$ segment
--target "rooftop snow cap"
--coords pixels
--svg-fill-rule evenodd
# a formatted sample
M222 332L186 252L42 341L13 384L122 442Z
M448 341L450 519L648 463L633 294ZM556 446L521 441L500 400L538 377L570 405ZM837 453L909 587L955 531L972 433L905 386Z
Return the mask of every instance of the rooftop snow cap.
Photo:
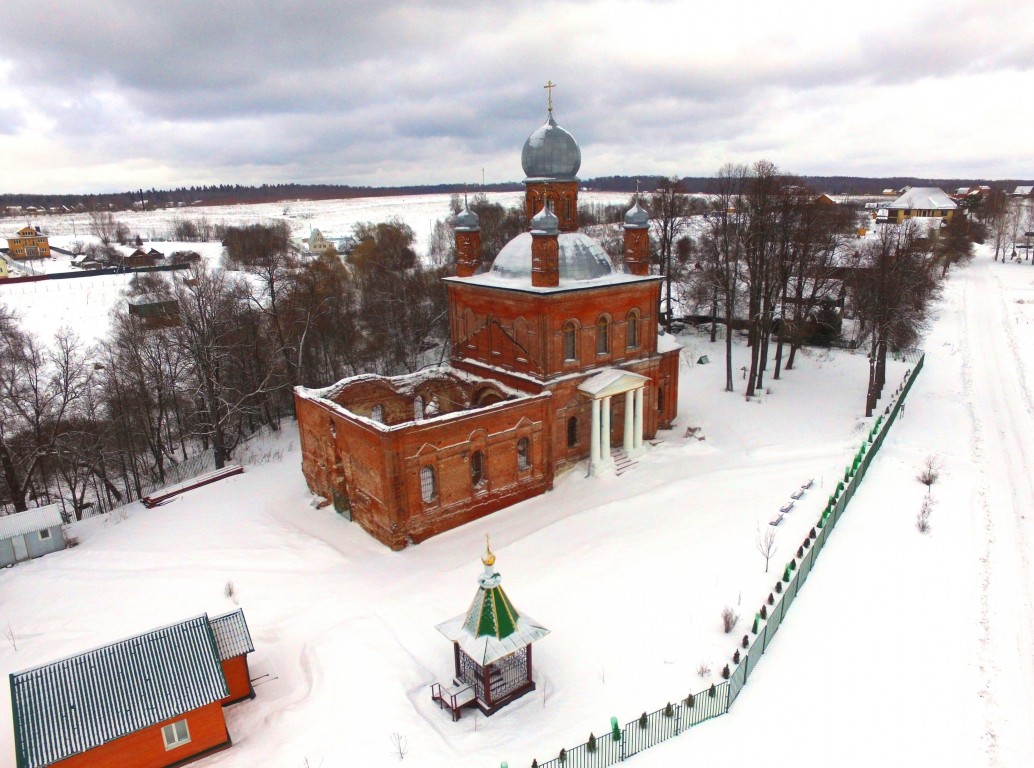
M522 166L527 178L545 178L563 180L573 180L579 169L581 160L580 148L571 134L557 125L550 111L545 124L532 133L525 143L522 150Z
M637 197L635 203L632 208L627 211L624 218L624 223L626 227L637 228L646 228L649 224L649 212L641 206Z
M465 203L462 211L457 215L456 219L455 228L465 230L475 230L479 229L479 218L477 214L470 210Z
M608 276L615 271L606 252L600 244L582 232L560 233L558 237L559 252L558 256L560 280L565 282L592 280ZM526 232L517 236L502 248L492 264L490 274L509 279L530 280L532 259L532 233Z
M531 220L530 225L531 231L546 234L556 234L559 230L559 218L551 211L551 205L547 203Z

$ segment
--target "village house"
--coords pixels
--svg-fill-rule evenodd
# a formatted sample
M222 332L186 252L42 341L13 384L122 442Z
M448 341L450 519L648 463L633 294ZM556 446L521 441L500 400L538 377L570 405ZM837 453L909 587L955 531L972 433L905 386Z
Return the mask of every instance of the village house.
M332 243L327 239L319 229L313 229L309 238L302 239L310 252L316 254L322 254L332 247Z
M51 256L48 236L41 234L37 228L26 226L19 230L15 236L7 238L10 257L17 259L28 259L47 258Z
M60 504L52 504L19 512L0 516L0 567L8 566L18 562L39 557L66 548L66 542L62 530L64 521Z
M660 428L670 426L676 416L680 347L657 330L661 278L649 273L649 215L637 202L624 218L624 263L615 267L599 242L578 231L577 202L580 149L572 135L555 123L551 107L546 122L529 137L522 150L527 231L518 235L483 265L478 216L466 208L455 219L456 275L445 279L448 293L452 357L448 366L402 377L356 376L323 389L296 388L295 397L306 481L313 492L332 500L337 510L395 550L551 489L556 472L588 459L592 475L628 466Z
M1022 197L1029 197L1034 196L1034 186L1028 185L1024 185L1022 186L1017 186L1011 194L1011 196Z
M176 326L180 322L179 303L175 297L157 294L142 294L128 298L128 312L130 316L138 318L141 326L146 329L152 329Z
M900 223L909 218L940 218L944 221L950 221L958 206L948 195L938 188L913 187L907 190L893 202L886 206L890 218Z
M24 671L10 674L16 768L108 768L115 766L158 768L181 765L232 746L222 707L254 695L243 658L255 649L241 610L212 619L202 615Z
M5 279L9 277L9 266L6 254L0 254L0 279Z

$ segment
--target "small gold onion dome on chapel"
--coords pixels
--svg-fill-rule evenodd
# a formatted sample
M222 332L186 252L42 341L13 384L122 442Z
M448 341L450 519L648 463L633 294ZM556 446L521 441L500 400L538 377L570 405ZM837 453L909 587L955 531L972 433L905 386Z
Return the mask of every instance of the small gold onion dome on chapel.
M490 548L489 534L486 534L486 550L481 559L485 566L493 566L496 560L496 557Z

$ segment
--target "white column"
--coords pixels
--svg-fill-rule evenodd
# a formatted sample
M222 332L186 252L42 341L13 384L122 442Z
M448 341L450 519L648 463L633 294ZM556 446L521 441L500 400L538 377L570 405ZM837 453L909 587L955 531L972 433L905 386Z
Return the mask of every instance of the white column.
M626 454L631 454L634 448L634 390L629 390L625 393L624 416L623 449Z
M609 460L611 451L611 397L604 397L602 404L601 433L601 457L603 461Z
M595 468L600 462L600 400L593 398L592 403L591 417L590 464L591 468Z
M634 407L634 441L633 445L634 449L641 449L643 442L643 435L644 431L643 422L643 403L645 387L641 387L635 390Z

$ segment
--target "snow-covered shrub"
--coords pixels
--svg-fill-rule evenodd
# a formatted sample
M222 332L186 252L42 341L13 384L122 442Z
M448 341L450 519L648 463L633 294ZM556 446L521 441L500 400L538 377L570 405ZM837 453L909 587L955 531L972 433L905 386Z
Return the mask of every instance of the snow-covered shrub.
M699 677L704 678L708 677L711 673L711 669L709 663L705 662L701 662L698 666L697 672Z
M672 704L669 701L663 711L664 716L669 718L674 716L674 712Z
M768 605L774 605L774 594L770 593L767 600Z
M687 708L693 708L695 703L695 697L691 692L684 701L684 703Z
M938 479L942 464L940 460L937 456L928 456L921 470L917 476L917 480L928 487L928 493L930 488Z
M647 714L644 711L638 721L641 729L645 729L648 727L649 723Z
M768 616L767 607L766 605L762 605L760 612L760 617L767 620Z
M742 639L741 646L745 649L749 647L749 637L748 635L744 635Z
M723 610L721 615L723 627L725 633L730 633L738 621L739 620L739 616L732 607L726 606Z
M741 659L741 657L739 649L736 649L733 656L733 663L735 664L739 664Z
M933 498L929 495L924 498L920 509L917 515L916 524L917 530L921 533L925 533L929 531L930 527L930 518L933 506Z
M722 670L722 678L728 680L731 674L729 666L725 665Z
M708 691L708 696L711 698L715 698L716 694L716 688L714 684L712 683Z

